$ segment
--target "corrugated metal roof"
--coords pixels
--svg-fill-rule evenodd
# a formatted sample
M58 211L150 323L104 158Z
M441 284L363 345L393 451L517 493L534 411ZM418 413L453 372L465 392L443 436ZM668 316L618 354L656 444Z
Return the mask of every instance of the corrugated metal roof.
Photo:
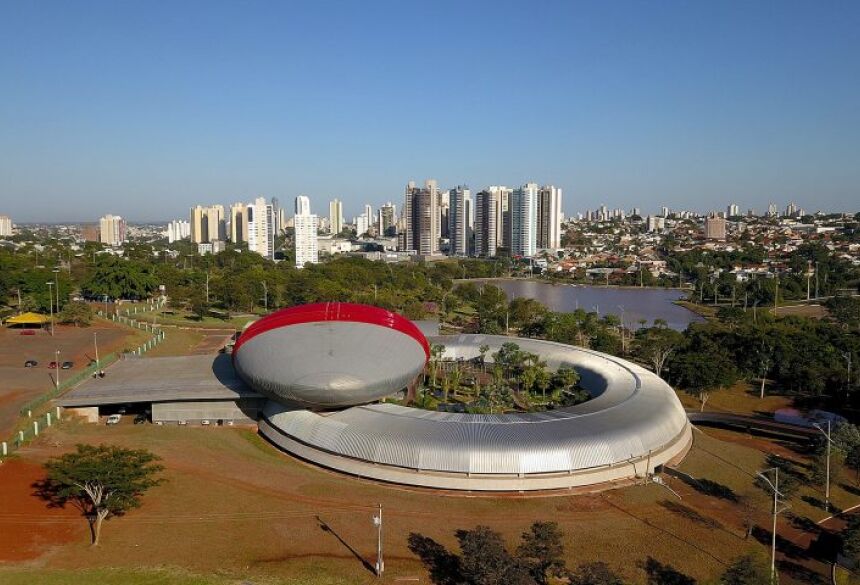
M368 462L419 470L471 474L526 474L564 472L617 464L633 458L644 457L672 442L685 432L688 422L683 408L671 387L653 373L624 360L589 350L546 341L482 335L462 335L436 338L431 342L445 344L447 357L476 358L482 344L490 345L491 353L507 342L515 341L523 350L539 354L551 368L574 367L580 372L585 387L595 395L592 400L577 406L545 412L502 415L480 415L432 412L389 404L373 404L322 415L305 410L294 410L273 401L268 402L263 414L273 426L302 443L331 453Z

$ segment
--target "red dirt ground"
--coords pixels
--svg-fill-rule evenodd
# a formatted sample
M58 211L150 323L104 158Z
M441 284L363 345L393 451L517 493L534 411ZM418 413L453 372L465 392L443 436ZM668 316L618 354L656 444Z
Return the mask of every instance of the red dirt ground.
M47 550L76 539L84 539L88 538L86 521L81 517L79 511L70 506L63 508L48 508L45 502L33 495L34 491L32 484L44 478L44 471L39 465L10 458L0 466L0 517L3 521L3 530L0 530L0 563L18 562L32 560L44 555Z

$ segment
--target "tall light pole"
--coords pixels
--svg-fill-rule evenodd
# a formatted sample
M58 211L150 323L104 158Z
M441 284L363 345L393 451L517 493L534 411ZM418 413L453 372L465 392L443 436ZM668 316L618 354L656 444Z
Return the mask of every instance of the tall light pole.
M825 432L819 423L813 423L813 426L822 433L827 441L826 452L826 474L825 497L825 510L829 512L830 500L830 469L831 447L832 442L831 437L831 421L827 419L827 429Z
M268 314L268 296L267 283L264 281L262 281L262 285L264 290L264 312Z
M59 316L60 309L59 300L60 292L58 282L58 275L60 271L60 267L54 267L53 271L55 278L55 282L56 300L55 298L56 306L56 312Z
M771 585L776 583L776 568L775 564L777 515L788 508L787 504L784 508L779 508L781 494L778 489L779 483L779 467L774 467L756 473L757 475L764 480L773 492L773 507L772 514L773 518L772 531ZM772 471L774 472L774 482L771 482L765 474Z
M58 392L60 385L60 372L61 368L60 359L60 351L58 348L55 352L56 374L55 381L56 379L56 389Z
M53 337L54 333L54 329L53 308L53 290L54 282L49 281L46 283L49 289L49 308L50 314L51 334Z
M815 264L815 298L817 299L819 296L819 280L818 261L816 261Z
M375 568L377 577L382 577L384 571L383 548L383 534L382 530L383 526L383 512L382 505L381 502L378 506L378 514L373 517L373 522L377 529L377 558Z

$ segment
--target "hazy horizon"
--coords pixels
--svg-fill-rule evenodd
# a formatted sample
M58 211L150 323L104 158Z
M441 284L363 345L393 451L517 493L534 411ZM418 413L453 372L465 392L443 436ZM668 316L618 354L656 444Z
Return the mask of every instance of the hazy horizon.
M762 212L772 200L782 210L790 200L810 211L854 211L860 198L860 34L860 4L791 2L726 3L552 2L539 4L457 3L245 3L188 1L178 5L95 2L12 3L4 6L0 42L0 76L11 82L0 97L0 211L19 223L90 222L109 212L139 223L187 217L189 206L276 197L291 211L295 195L309 195L314 213L327 216L329 199L341 198L348 219L366 204L402 203L405 182L436 178L442 188L467 183L475 192L491 184L553 183L564 190L564 212L569 215L602 205L655 212L662 206L702 211L721 210L730 202Z

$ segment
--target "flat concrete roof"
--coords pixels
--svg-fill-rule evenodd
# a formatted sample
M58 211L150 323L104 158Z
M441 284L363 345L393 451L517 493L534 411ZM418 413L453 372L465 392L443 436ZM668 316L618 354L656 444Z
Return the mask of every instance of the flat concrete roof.
M238 378L229 355L220 353L215 359L210 355L152 358L134 358L122 360L107 368L105 377L87 380L58 399L57 403L64 407L92 406L123 403L195 400L235 400L241 398L262 398Z

